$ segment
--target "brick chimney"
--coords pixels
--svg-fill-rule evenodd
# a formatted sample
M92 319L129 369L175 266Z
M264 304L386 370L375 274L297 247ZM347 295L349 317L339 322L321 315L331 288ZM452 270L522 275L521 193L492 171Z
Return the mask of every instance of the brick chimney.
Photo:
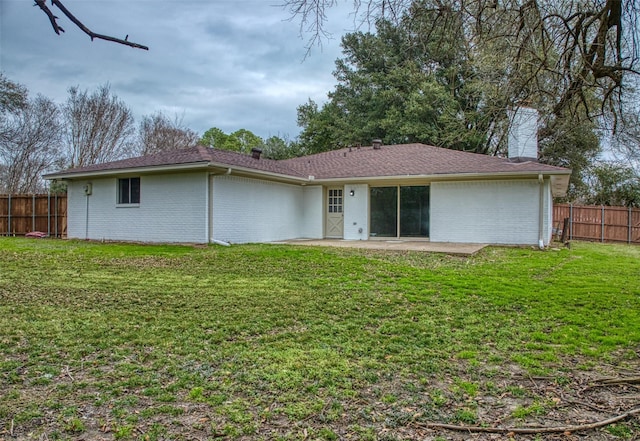
M262 151L261 149L255 147L251 149L251 154L252 158L256 159L260 159L260 158Z

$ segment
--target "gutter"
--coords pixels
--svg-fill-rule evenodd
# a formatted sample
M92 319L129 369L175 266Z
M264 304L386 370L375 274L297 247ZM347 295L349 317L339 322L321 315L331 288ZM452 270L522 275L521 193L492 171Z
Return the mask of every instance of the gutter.
M43 175L43 178L47 180L69 180L93 177L103 177L114 175L149 173L179 171L183 171L205 169L209 167L209 162L199 162L195 163L188 163L175 165L144 166L146 167L135 167L119 169L112 169L91 171L69 172L55 173Z
M497 172L463 173L432 174L414 175L373 176L347 177L321 178L309 179L318 183L335 183L339 182L356 183L362 183L392 181L419 180L421 179L435 182L440 181L454 181L475 180L479 178L490 179L522 179L524 178L535 179L544 174L551 177L570 176L571 171L523 171L519 172Z
M421 174L420 175L414 174L401 175L379 176L340 177L322 178L314 179L321 182L326 181L335 181L340 180L345 181L364 180L369 181L373 179L380 180L393 180L412 178L430 178L455 179L466 178L493 177L497 176L507 178L511 177L536 176L540 174L549 175L571 175L571 170L564 171L564 170L525 170L521 171L512 171L491 172L449 173Z

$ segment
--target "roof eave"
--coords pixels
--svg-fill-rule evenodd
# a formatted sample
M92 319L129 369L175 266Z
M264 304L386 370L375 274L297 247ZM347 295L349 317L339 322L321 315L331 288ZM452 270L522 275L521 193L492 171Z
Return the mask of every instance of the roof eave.
M537 171L530 170L530 171L507 172L455 173L408 175L372 176L348 177L322 178L314 178L309 180L318 183L351 182L352 183L360 182L381 181L416 180L442 181L465 180L483 179L536 178L540 175L551 177L557 176L558 177L566 176L568 178L571 174L571 170Z
M311 181L320 184L326 184L339 182L344 183L383 182L392 182L412 180L420 180L432 182L439 182L467 180L512 179L536 179L540 174L550 179L552 197L564 197L567 193L571 172L571 170L562 170L503 172L479 173L459 173L437 174L411 175L375 176L336 178L326 178L314 179Z
M251 176L264 177L283 182L288 182L300 184L307 184L311 179L282 173L272 172L241 166L239 166L221 163L211 162L209 164L210 168L225 170L223 174L240 174L244 176Z
M133 167L113 169L73 172L63 172L47 174L42 177L47 180L68 180L105 177L130 174L149 174L153 173L189 171L194 170L217 169L227 170L229 169L247 176L251 175L254 176L266 177L280 181L293 182L300 184L309 182L309 179L297 176L280 173L265 171L248 167L240 166L218 162L202 161L190 163L153 166Z
M172 171L184 171L204 169L209 167L209 161L196 162L181 164L176 164L152 166L135 167L101 170L73 172L62 172L43 175L43 178L47 180L70 180L97 177L105 177L117 175L134 174L145 174Z

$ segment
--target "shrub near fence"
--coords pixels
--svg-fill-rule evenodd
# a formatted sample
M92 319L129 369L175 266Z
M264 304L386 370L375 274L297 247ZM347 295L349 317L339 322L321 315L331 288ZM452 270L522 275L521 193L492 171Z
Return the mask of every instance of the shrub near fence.
M553 211L554 227L558 234L562 234L565 219L568 219L568 232L565 232L565 237L570 240L575 239L603 242L607 241L640 244L640 209L636 208L605 206L584 206L568 204L556 204Z
M67 195L32 194L34 195L0 195L0 236L23 236L28 233L36 231L45 233L53 237L65 237L67 226Z

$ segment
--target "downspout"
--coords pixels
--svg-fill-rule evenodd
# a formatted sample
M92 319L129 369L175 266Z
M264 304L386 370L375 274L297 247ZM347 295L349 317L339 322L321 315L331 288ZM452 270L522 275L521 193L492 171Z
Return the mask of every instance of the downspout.
M544 179L542 173L538 174L539 190L539 232L538 245L541 250L545 249L544 248Z
M85 240L89 240L89 195L85 193L86 203L85 223Z
M206 212L205 221L205 235L206 243L211 243L212 233L212 205L211 203L212 193L213 177L211 173L207 173L206 176L207 181L206 186L205 208Z

